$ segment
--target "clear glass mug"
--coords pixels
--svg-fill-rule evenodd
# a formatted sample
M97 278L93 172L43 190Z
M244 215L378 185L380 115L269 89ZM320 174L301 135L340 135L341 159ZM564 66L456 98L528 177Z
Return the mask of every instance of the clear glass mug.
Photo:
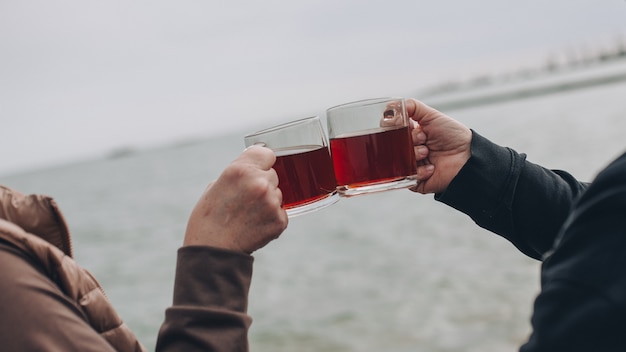
M330 147L339 196L347 197L415 186L417 182L417 171L409 119L403 98L379 98L359 101L336 106L327 110L327 119Z
M279 180L279 187L283 196L283 206L289 217L305 214L321 209L335 203L339 200L334 173L327 142L319 117L315 116L286 123L249 134L244 137L246 147L258 144L263 145L273 150L276 155L276 161L273 167L277 172Z

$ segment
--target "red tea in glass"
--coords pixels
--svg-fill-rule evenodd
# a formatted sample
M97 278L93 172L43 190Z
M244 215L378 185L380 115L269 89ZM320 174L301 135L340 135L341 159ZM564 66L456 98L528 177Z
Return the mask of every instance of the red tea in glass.
M376 131L368 131L368 134L352 135L344 135L330 139L330 143L336 180L339 185L352 186L360 186L403 179L408 175L416 174L415 156L411 143L411 135L408 127L389 128L381 128Z
M327 110L327 119L331 154L333 161L339 196L347 197L396 189L412 187L417 184L417 171L409 121L404 98L392 98L394 97L363 100L336 106Z
M278 187L281 191L283 198L282 206L286 211L289 217L297 216L319 210L337 202L339 197L327 141L318 116L306 118L289 122L246 135L244 141L246 146L261 145L271 149L276 155L276 161L273 167L277 173L279 181Z
M283 195L283 208L288 209L311 203L328 196L336 191L336 183L333 169L333 165L329 153L328 148L324 146L302 146L295 150L275 150L277 157L276 161L273 167L277 172L279 180L279 187Z

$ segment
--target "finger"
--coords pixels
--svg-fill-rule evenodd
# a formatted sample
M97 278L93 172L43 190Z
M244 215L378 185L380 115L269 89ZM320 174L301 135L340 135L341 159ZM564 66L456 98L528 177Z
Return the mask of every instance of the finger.
M413 192L422 194L426 194L424 191L424 183L419 181L417 185L410 188L408 189Z
M411 131L411 135L413 143L414 146L426 144L427 140L427 136L426 135L423 131L421 127L418 126L418 127L414 129Z
M405 104L408 116L411 117L412 117L416 114L415 113L417 106L417 100L413 98L410 98L405 100Z
M434 165L430 164L426 164L417 167L417 177L418 181L422 182L430 178L434 173L435 168Z
M414 147L414 152L416 161L421 161L427 158L429 153L429 148L423 145L421 145L419 146Z
M276 237L277 238L282 234L287 227L288 225L289 219L286 210L285 210L281 208L279 211L280 211L279 215L279 219L281 228L281 230Z
M439 112L435 109L418 100L413 98L408 98L406 102L407 113L411 119L415 120L418 124L422 124L422 120L426 117L431 116Z
M430 164L427 164L422 166L418 166L417 172L417 176L418 182L416 186L409 188L412 192L426 194L426 187L427 181L434 173L434 165Z
M279 183L279 179L276 170L272 168L271 168L267 171L268 173L268 180L270 184L271 185L275 188L278 188Z
M245 149L241 155L237 159L237 161L248 163L256 166L263 170L269 170L274 164L276 160L276 156L274 152L270 149L266 147L259 145L254 145Z
M380 124L381 127L400 126L405 125L404 114L400 113L401 109L401 103L396 101L387 104L386 108L381 117Z
M289 220L286 210L281 207L281 208L278 209L277 219L278 229L279 230L275 237L276 238L278 238L284 231L287 228Z
M275 197L277 198L278 202L278 203L282 210L283 200L283 195L281 189L277 187L275 190Z

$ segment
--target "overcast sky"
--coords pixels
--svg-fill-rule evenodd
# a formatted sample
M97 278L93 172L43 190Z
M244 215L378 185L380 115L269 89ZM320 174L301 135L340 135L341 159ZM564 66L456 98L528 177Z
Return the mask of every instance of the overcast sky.
M185 139L255 129L270 124L321 113L330 106L363 98L412 94L424 86L483 73L495 73L540 64L548 54L612 44L617 37L626 35L626 0L528 0L524 1L478 0L473 1L419 0L320 0L211 1L189 0L112 0L102 1L80 0L0 0L0 175L105 153L120 146L144 147Z

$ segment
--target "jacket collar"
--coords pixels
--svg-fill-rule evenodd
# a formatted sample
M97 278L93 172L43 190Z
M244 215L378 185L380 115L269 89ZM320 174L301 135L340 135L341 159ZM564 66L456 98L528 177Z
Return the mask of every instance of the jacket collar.
M20 227L25 231L38 236L58 248L71 258L72 256L72 249L71 238L69 230L65 220L54 199L44 195L26 195L1 185L0 186L0 218L8 221Z

